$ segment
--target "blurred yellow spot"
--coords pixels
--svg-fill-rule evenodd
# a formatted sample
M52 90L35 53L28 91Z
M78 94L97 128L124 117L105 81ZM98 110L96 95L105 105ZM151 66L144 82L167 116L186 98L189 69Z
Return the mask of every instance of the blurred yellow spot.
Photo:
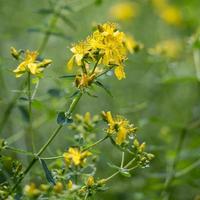
M37 186L33 183L30 184L25 186L24 189L24 195L29 197L32 198L36 197L40 194L40 190L35 187Z
M124 3L120 3L116 4L110 8L110 16L117 20L119 20L123 21L131 19L137 16L138 12L138 6L136 4L129 2L122 2Z

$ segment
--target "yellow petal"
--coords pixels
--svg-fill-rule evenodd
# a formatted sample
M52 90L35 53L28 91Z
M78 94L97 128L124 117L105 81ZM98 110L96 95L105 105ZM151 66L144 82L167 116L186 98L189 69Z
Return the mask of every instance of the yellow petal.
M115 69L115 74L119 81L120 80L126 78L125 72L124 71L124 67L122 66L117 66Z
M68 61L67 66L67 68L70 72L73 68L74 64L74 56L72 56L72 58Z
M121 145L126 139L127 134L128 132L126 128L122 127L121 128L120 126L119 131L116 138L116 144Z

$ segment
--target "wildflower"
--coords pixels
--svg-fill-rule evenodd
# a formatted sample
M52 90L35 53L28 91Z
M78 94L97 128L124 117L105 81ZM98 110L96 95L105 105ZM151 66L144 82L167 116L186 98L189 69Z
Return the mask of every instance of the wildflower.
M120 145L126 141L127 136L136 131L136 129L133 124L130 124L128 120L123 117L119 115L118 115L113 118L111 113L110 111L108 112L104 112L102 113L103 117L107 123L108 124L107 133L110 135L116 134L116 138L115 140L116 144Z
M82 166L85 162L87 157L91 156L92 154L92 153L88 151L85 151L81 152L78 148L74 148L70 147L68 151L69 152L67 152L63 154L65 160L68 166L69 165L74 164L76 166Z
M49 190L50 186L50 185L45 184L41 184L40 186L40 190L46 192Z
M117 20L121 21L125 21L133 18L136 16L137 16L138 12L138 8L136 4L128 2L122 2L124 3L119 3L114 5L114 6L111 7L110 12L111 17L112 17Z
M22 76L25 72L29 72L34 75L38 75L42 73L45 67L46 68L52 61L49 59L44 59L43 61L39 61L37 60L38 54L38 52L34 51L32 52L28 50L27 50L25 54L24 62L23 60L13 72L15 73L17 78Z
M149 53L152 55L158 55L165 56L165 57L173 59L179 56L181 49L181 45L179 41L172 39L168 39L170 40L161 41L160 43L156 44L157 45L153 48L149 49Z
M70 179L67 184L67 189L70 190L71 190L73 186L73 183Z
M91 74L91 75L83 73L82 75L77 75L75 79L75 84L77 88L85 88L91 85L93 81L94 80L96 75L94 74L96 73Z
M84 42L81 42L75 45L70 49L73 54L74 54L67 64L68 69L71 70L72 70L74 64L74 60L78 66L81 66L82 64L82 59L83 59L85 55L89 54L89 47L87 43L83 41Z
M78 79L85 83L80 85L87 85L91 82L91 77L94 78L94 72L97 76L102 70L96 65L101 65L101 69L103 66L111 68L115 67L115 73L116 77L120 80L125 78L124 63L127 58L127 54L128 52L132 53L136 51L139 46L134 39L122 32L118 31L116 24L112 23L105 23L101 25L98 25L96 30L89 36L83 41L72 46L71 50L73 54L67 64L68 69L71 70L75 63L77 66L81 66L82 72L85 74L80 77L82 78L78 77ZM90 71L89 67L92 62L96 64L95 72L93 71L87 75L86 74Z
M93 176L89 176L87 180L86 184L88 187L92 187L94 184L95 183L94 178Z
M63 184L60 182L56 182L56 183L53 188L54 192L59 193L61 193L63 190Z
M35 187L37 186L33 183L29 184L31 185L26 185L24 189L24 194L29 197L34 198L32 197L36 197L40 194L40 190Z
M20 55L22 52L23 51L19 51L13 47L11 47L10 50L11 55L17 60L18 60Z
M169 5L170 6L165 7L161 13L160 14L162 19L167 23L171 25L175 25L178 26L180 25L182 21L182 17L181 13L179 9L173 6Z
M166 0L152 0L152 2L158 13L158 14L161 18L162 19L167 23L171 25L177 26L181 25L182 21L182 15L180 11L177 7L174 6L169 4Z

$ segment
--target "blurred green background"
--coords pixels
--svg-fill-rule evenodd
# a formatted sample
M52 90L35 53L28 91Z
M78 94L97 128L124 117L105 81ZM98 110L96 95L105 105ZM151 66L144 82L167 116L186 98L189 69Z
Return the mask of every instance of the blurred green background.
M113 5L126 1L108 0L56 0L52 5L61 3L67 5L64 13L66 20L59 19L51 33L41 57L53 59L53 64L45 72L45 78L41 79L39 88L34 104L34 124L37 141L37 148L41 147L56 126L56 116L59 111L63 111L69 103L69 96L75 91L71 80L60 80L59 76L67 74L66 63L71 54L69 49L72 43L83 39L92 32L94 25L109 21L114 21L118 23L121 30L134 36L136 40L144 44L144 48L139 53L130 55L126 63L126 80L119 81L112 75L104 77L103 83L112 91L113 99L100 89L93 92L99 97L93 98L84 95L75 112L82 113L89 111L93 114L98 114L103 110L107 110L124 115L139 128L138 137L147 143L147 149L156 156L149 168L135 170L131 179L119 176L109 184L110 190L96 194L95 199L124 200L157 200L162 199L161 194L172 163L176 155L176 150L182 133L186 128L186 133L181 147L179 159L175 168L179 172L200 159L200 135L198 123L200 116L200 85L195 68L194 55L199 55L199 50L193 48L189 41L192 35L196 33L200 24L200 0L172 0L167 2L179 8L182 18L182 23L179 27L167 23L159 17L155 7L150 0L142 0L128 1L137 4L137 15L131 19L122 21L114 19L110 16L110 10ZM23 78L16 79L12 71L17 65L9 53L11 46L21 49L37 50L45 37L45 32L50 25L53 15L44 10L51 6L48 0L0 0L0 82L1 86L0 95L0 119L2 119L7 105L17 93ZM22 100L18 100L6 124L0 132L5 139L13 146L25 149L30 149L29 135L27 136L25 127L27 122L25 118L23 109L26 105ZM194 169L174 179L170 187L171 200L181 200L200 199L200 169L198 164ZM150 55L147 50L153 47L162 40L175 39L181 43L181 51L178 57L172 59L165 56ZM97 176L102 177L109 175L114 171L105 164L112 160L113 163L119 163L120 156L108 141L104 146L99 147L103 152L100 158ZM61 151L70 145L70 132L66 127L44 154L53 156L57 152ZM19 157L26 165L28 161L23 157Z

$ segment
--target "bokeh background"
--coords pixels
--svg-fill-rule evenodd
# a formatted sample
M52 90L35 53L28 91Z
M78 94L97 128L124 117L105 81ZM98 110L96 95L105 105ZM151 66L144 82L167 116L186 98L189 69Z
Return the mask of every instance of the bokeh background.
M96 195L95 199L116 200L158 200L162 199L163 188L170 171L174 158L178 158L175 167L175 172L184 172L174 179L169 188L170 195L167 199L180 200L200 199L200 134L199 130L200 108L200 90L199 77L200 59L198 41L196 47L194 43L198 38L198 30L200 23L200 0L176 0L166 1L171 11L164 10L159 0L84 0L59 0L55 1L41 0L0 0L0 109L0 119L3 119L7 106L18 93L23 78L16 79L12 71L16 66L16 62L12 58L9 51L11 46L21 49L37 50L42 45L47 29L50 33L48 40L44 46L42 56L53 60L52 66L45 71L45 77L41 81L34 105L34 126L37 143L37 148L41 147L56 126L56 117L58 112L63 110L69 103L69 96L75 91L71 80L62 80L58 77L67 74L66 63L71 54L69 49L72 43L83 39L92 32L94 25L108 21L117 22L121 30L131 35L144 46L140 52L130 55L126 63L126 79L119 81L110 74L103 78L103 82L112 91L113 99L101 89L93 91L99 98L84 96L75 112L84 114L87 110L94 114L98 114L103 110L107 110L124 115L138 127L138 137L146 142L148 151L156 155L149 168L135 170L131 179L120 176L116 177L109 185L110 189ZM13 146L28 150L30 146L29 136L26 132L26 102L18 100L6 124L1 124L1 135ZM113 163L119 163L120 156L109 142L99 148L103 152L99 160L97 176L102 177L109 175L113 172L106 163L112 160ZM71 131L65 128L44 154L53 156L57 152L62 152L70 143ZM58 19L55 26L50 31L53 15L48 9L61 3L66 5L62 18ZM27 164L28 160L13 154ZM128 2L128 8L121 5ZM192 165L190 170L182 171ZM37 176L37 168L37 164L34 168ZM177 146L181 147L177 152Z

